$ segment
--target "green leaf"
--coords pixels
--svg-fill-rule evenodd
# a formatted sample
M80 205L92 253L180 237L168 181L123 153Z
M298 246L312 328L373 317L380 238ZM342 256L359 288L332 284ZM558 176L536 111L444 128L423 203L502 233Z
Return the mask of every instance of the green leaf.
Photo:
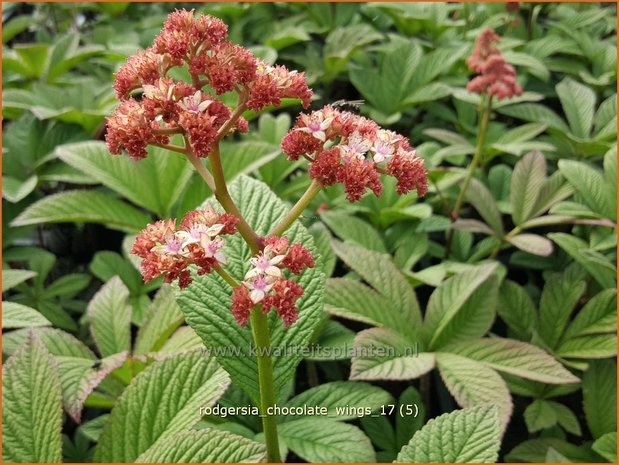
M141 230L146 224L150 222L150 218L124 202L104 193L90 190L75 190L62 192L45 197L26 208L20 215L11 222L12 227L50 223L77 222L103 223L113 229L129 232L135 232Z
M590 136L593 124L596 100L595 92L588 87L575 81L570 78L566 78L554 87L559 98L573 134L580 138L585 139Z
M333 241L333 247L335 252L345 263L356 272L371 286L389 301L393 310L393 315L400 315L401 324L398 330L415 338L421 326L421 314L416 297L410 286L402 274L391 261L392 257L349 244Z
M207 347L212 350L217 349L218 361L231 375L234 382L245 390L256 402L259 398L257 365L251 331L249 327L240 327L233 317L230 308L231 287L216 274L195 276L192 284L180 293L178 301L188 323L202 339ZM289 328L285 329L280 319L272 311L269 316L275 385L275 390L280 390L293 376L295 368L302 359L302 351L296 350L290 355L291 347L299 348L307 346L322 317L322 302L325 277L319 260L315 268L304 271L298 281L304 289L304 295L298 300L299 320ZM286 214L287 208L264 183L241 175L229 185L229 191L245 218L258 234L264 234ZM225 252L229 262L227 272L240 281L249 269L250 252L242 238L236 235L227 239ZM286 233L291 242L300 242L314 254L312 237L297 221Z
M503 225L500 212L496 201L486 186L476 179L472 178L468 188L465 193L466 200L477 210L487 224L498 237L503 237L504 233Z
M434 366L434 355L430 353L418 353L418 347L392 329L380 328L372 328L358 333L354 341L350 380L400 380L415 379L431 370Z
M461 356L448 353L438 352L436 356L437 367L447 388L461 407L465 408L488 404L494 404L497 408L502 431L506 429L513 410L512 399L506 384L498 373L492 369L478 362Z
M616 355L617 351L617 336L614 334L598 334L572 338L563 342L556 350L557 356L564 358L589 359L594 359L612 357Z
M40 341L33 336L29 336L20 348L3 366L2 413L3 430L2 435L3 462L57 463L62 461L61 442L62 413L61 400L61 389L55 365L51 356Z
M594 334L615 332L617 325L617 316L616 312L617 306L617 293L616 289L605 289L589 300L585 306L581 309L565 332L563 339L567 340L573 337L584 336Z
M489 329L493 322L498 288L498 283L494 276L497 271L497 263L489 263L458 274L445 281L434 291L429 300L423 328L428 345L432 349L456 340L480 337Z
M229 386L229 377L217 364L215 360L208 357L200 350L187 354L177 355L151 365L136 377L116 402L110 417L101 434L99 443L95 452L94 460L102 462L133 462L154 445L159 449L164 439L169 438L176 433L186 432L201 419L200 407L211 407Z
M339 236L342 240L379 252L386 253L387 251L383 240L375 228L368 223L354 216L344 213L336 211L326 211L320 214L322 221Z
M520 225L531 217L535 210L536 203L543 185L546 178L546 162L541 152L537 151L533 151L526 155L518 161L514 169L511 180L510 197L510 201L512 208L512 216L515 224Z
M61 296L66 299L71 298L87 287L91 280L91 276L87 274L77 273L73 273L64 275L52 283L43 291L46 298Z
M595 280L604 288L616 288L616 280L617 270L615 265L603 255L593 250L590 250L587 243L581 239L569 234L563 233L551 233L547 236L556 243L563 249L577 262L584 267Z
M87 346L78 339L70 334L59 329L43 327L32 329L23 329L9 332L3 335L3 352L9 355L14 353L24 342L28 337L31 332L40 340L51 355L58 356L65 356L83 358L87 358L91 360L95 360L96 356Z
M553 408L551 407L550 402L542 399L536 399L524 410L524 417L529 433L534 433L554 426L558 420L557 416Z
M530 340L532 335L532 331L537 325L537 311L530 297L522 287L513 281L505 280L499 291L497 311L500 316L505 322L511 330L515 332L519 339L526 340Z
M122 366L127 356L126 352L107 357L99 361L99 366L95 368L92 360L88 358L66 357L64 356L56 357L59 375L62 387L63 406L76 423L80 424L82 411L86 399L103 380L114 370Z
M352 420L358 417L357 411L367 415L379 411L381 406L394 402L392 396L385 390L367 383L344 381L337 381L324 384L307 390L289 400L285 405L295 407L312 406L316 405L328 408L328 416L336 420ZM290 417L285 420L293 420L297 417ZM344 408L349 407L353 410L348 410Z
M134 354L138 355L142 355L158 351L165 343L174 332L184 321L184 317L176 301L176 294L172 286L165 285L160 288L150 306L144 318L145 322L138 332L135 344Z
M547 401L549 405L553 410L557 418L558 424L568 432L578 436L582 435L580 425L576 416L572 410L564 405L558 402L552 401Z
M500 444L501 431L497 408L493 406L481 406L473 408L466 409L444 414L429 421L421 430L416 433L408 444L402 448L395 462L404 463L428 463L432 462L455 463L493 463L497 461Z
M553 357L536 346L515 340L495 337L451 344L442 349L477 361L497 370L524 378L549 384L558 384L577 383L579 379L568 371Z
M300 419L284 423L279 426L279 433L290 450L306 461L318 463L333 462L374 462L376 458L370 441L362 431L355 426L333 420L328 418L315 417Z
M511 105L503 107L497 110L501 114L536 123L541 123L546 124L550 127L558 130L562 132L566 132L570 131L563 119L548 107L541 104L531 103L523 103L521 104Z
M2 292L5 292L12 288L29 279L37 275L37 273L33 271L28 270L10 269L2 269Z
M331 247L331 243L332 237L326 226L321 222L317 222L308 227L308 232L313 236L315 245L320 255L324 272L327 277L331 276L335 267L336 259L335 255Z
M21 180L8 176L3 176L2 191L2 197L12 203L16 203L21 201L34 191L38 183L38 179L36 175L34 175L25 180Z
M265 461L266 451L263 444L223 431L211 429L183 432L167 436L137 458L136 463L256 463Z
M518 234L505 239L519 249L528 253L544 257L551 255L553 251L553 245L551 241L544 237L539 235L526 233L522 234Z
M87 314L91 324L90 329L94 340L101 354L106 356L130 350L130 341L131 307L128 302L129 292L118 276L110 280L97 292L88 305Z
M617 431L616 407L617 401L617 375L616 360L593 360L584 374L582 385L583 393L583 406L587 423L590 431L594 439L598 439L608 433Z
M156 147L149 147L149 156L138 163L128 157L111 155L104 142L94 141L88 141L60 146L56 151L56 155L63 161L90 176L134 203L156 213L161 217L169 216L172 207L186 186L193 172L192 168L183 155L175 153Z
M137 269L126 259L119 254L108 250L104 250L96 253L89 266L90 271L103 282L107 282L117 274L130 291L132 295L140 294L143 290L144 284L143 279Z
M2 304L2 329L25 328L44 326L50 326L51 322L35 309L15 302L3 301Z
M616 218L616 213L609 210L610 202L609 192L603 176L599 171L584 163L572 160L559 160L558 166L561 173L582 197L589 208L593 211L608 218Z
M594 442L592 446L593 450L602 456L611 463L617 463L617 432L609 432L600 437Z

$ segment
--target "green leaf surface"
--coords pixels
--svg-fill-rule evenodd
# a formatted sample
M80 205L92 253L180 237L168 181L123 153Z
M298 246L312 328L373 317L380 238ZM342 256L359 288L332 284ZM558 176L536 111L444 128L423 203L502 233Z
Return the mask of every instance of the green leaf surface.
M162 347L172 334L184 321L184 317L176 301L176 293L172 286L165 285L160 288L152 302L144 318L144 323L138 332L135 344L134 354L138 355L142 355L157 351Z
M321 219L344 241L349 242L374 251L385 253L387 252L384 242L377 231L368 223L354 216L342 212L334 211L321 212Z
M357 418L356 410L371 409L372 413L378 411L382 405L393 403L393 398L387 391L367 383L362 383L346 381L335 381L311 388L294 397L288 401L286 405L295 407L314 406L327 407L329 417L338 420L349 420ZM343 408L348 406L354 410L347 411ZM289 420L294 420L295 417L290 417Z
M431 295L425 315L424 328L425 337L430 348L435 348L443 344L454 341L454 338L473 338L482 336L490 327L494 318L494 311L498 287L496 280L491 278L497 271L497 263L489 263L458 274L445 281Z
M539 256L546 257L552 254L553 250L553 243L548 239L540 235L524 233L523 234L519 234L506 238L508 242L524 252Z
M42 343L33 336L29 336L20 348L3 366L2 439L3 462L57 463L62 461L61 428L62 424L61 389L56 366L51 356Z
M536 346L519 341L509 339L493 337L447 345L443 350L463 356L477 361L497 370L531 380L551 384L559 384L576 383L580 380L567 370L553 357Z
M593 450L602 456L611 463L617 463L617 432L610 432L605 434L599 438L594 442L592 446Z
M35 309L15 302L3 301L2 304L2 329L27 328L45 326L50 326L51 322Z
M102 192L91 190L74 190L62 192L45 197L26 208L19 216L12 221L11 226L23 226L50 223L87 222L104 224L113 229L129 232L135 232L141 230L146 224L150 222L150 218L133 207L118 199Z
M558 165L561 173L581 196L584 200L586 205L593 211L608 218L616 218L616 213L610 210L611 200L608 189L603 174L586 163L573 160L560 160Z
M211 274L193 278L194 282L179 294L178 302L189 324L203 340L208 349L217 349L218 361L231 375L234 382L245 390L255 400L259 399L257 365L250 328L240 327L231 314L230 305L231 287L217 275ZM315 329L322 318L322 303L325 278L319 260L315 268L304 271L298 281L304 287L304 295L298 300L299 318L290 328L285 329L280 319L272 311L269 317L274 373L276 390L280 390L293 376L295 368L302 358L302 351L296 350L291 354L290 349L308 346ZM229 185L230 193L247 221L260 234L265 234L288 211L285 206L264 183L241 175ZM225 252L229 262L227 272L240 281L249 269L250 251L238 234L227 239ZM291 243L300 242L311 251L315 252L311 235L297 222L285 233Z
M523 287L512 281L505 280L502 285L499 291L497 310L498 314L505 322L511 330L515 332L519 339L526 340L530 340L532 335L532 331L537 325L537 311L530 297Z
M107 356L130 350L131 338L130 330L131 320L131 307L128 302L129 292L119 277L115 276L104 285L95 295L88 305L87 313L91 324L90 331L101 354Z
M21 329L7 333L3 335L3 352L9 355L13 354L24 342L32 331L51 355L84 358L95 360L96 356L86 345L74 336L66 332L59 329L46 327L40 327L32 329Z
M37 275L37 273L33 271L28 270L12 269L2 269L2 292L5 292L23 282Z
M523 223L531 217L535 210L536 203L546 178L546 162L541 152L537 151L533 151L523 157L516 165L511 178L510 201L512 208L512 216L515 224L519 225Z
M417 343L412 343L394 330L385 328L372 328L358 333L354 342L350 380L400 380L415 379L431 370L434 366L434 355L430 353L418 353Z
M558 420L555 410L551 406L550 402L542 399L536 399L524 410L524 419L529 433L535 433L544 429L550 428L556 424Z
M93 360L87 358L83 358L60 356L56 358L57 366L62 388L63 406L76 423L80 424L82 411L86 399L103 380L114 370L122 366L128 353L124 352L103 359L98 363L98 367L94 368Z
M256 463L265 461L266 451L264 445L224 431L219 431L212 429L206 429L197 431L183 432L167 436L137 458L136 463Z
M487 404L494 404L497 408L502 431L506 429L512 413L513 407L511 396L505 382L496 371L476 361L457 355L441 352L435 354L437 367L445 385L460 407L467 408Z
M402 448L396 459L397 463L429 463L433 462L454 463L493 463L497 461L500 444L501 430L496 406L480 406L478 407L451 412L430 420L421 430L416 433L408 444Z
M555 89L560 100L573 134L583 139L589 137L593 124L596 99L596 95L594 91L588 87L575 81L570 78L566 78L556 85Z
M617 408L617 373L616 360L604 360L592 361L584 375L582 384L583 394L583 404L586 420L590 431L594 439L598 439L609 432L613 432L617 430L616 408Z
M229 377L217 364L215 360L208 357L201 351L195 351L190 354L177 355L151 365L138 375L117 401L113 409L109 420L103 429L95 454L95 461L110 462L132 462L155 445L159 448L164 439L169 438L176 433L186 432L201 419L199 408L213 406L229 385Z
M279 434L284 440L289 449L306 461L318 463L335 462L374 462L376 458L370 440L360 429L355 426L340 422L328 418L315 417L300 419L284 423L279 426Z
M605 289L590 299L587 303L578 313L565 332L563 338L567 340L573 337L584 336L594 334L615 332L617 325L617 293L616 289Z

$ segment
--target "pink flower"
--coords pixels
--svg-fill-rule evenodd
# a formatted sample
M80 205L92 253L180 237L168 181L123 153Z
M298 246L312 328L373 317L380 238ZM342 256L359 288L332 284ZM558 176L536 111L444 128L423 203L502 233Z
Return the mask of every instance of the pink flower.
M419 195L423 195L427 190L426 172L422 159L418 157L406 138L392 131L382 129L374 122L363 117L327 106L308 115L300 115L293 129L283 138L281 145L282 149L292 161L304 156L310 160L309 175L323 186L328 186L338 183L343 184L348 201L358 201L368 189L378 196L383 192L379 174L383 173L393 176L398 180L397 189L400 194L416 189Z
M210 206L203 210L191 211L186 215L178 229L174 220L162 221L149 225L138 235L132 249L132 253L142 258L141 267L143 278L147 282L159 276L164 276L164 282L171 282L178 279L180 288L184 288L191 283L191 276L188 267L195 264L198 268L198 274L203 274L211 272L212 268L221 264L226 264L226 258L222 250L225 244L222 234L231 234L235 232L234 226L238 220L231 215L218 213Z
M479 74L471 80L467 86L467 90L480 94L486 92L490 96L495 96L500 100L522 94L523 91L516 81L516 72L514 68L506 62L499 50L491 45L494 43L499 42L500 38L493 30L488 28L481 33L477 40L477 44L472 54L467 60L469 68Z
M289 71L285 66L271 66L262 61L258 60L257 63L255 79L247 85L250 91L249 101L247 103L248 108L258 111L269 105L280 106L282 98L296 98L301 99L304 109L309 106L313 92L309 89L305 80L304 73L299 73L296 71Z

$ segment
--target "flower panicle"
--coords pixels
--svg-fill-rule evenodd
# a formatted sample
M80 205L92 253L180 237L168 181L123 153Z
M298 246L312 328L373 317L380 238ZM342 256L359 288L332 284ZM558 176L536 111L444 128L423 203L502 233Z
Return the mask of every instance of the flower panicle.
M253 308L258 308L266 314L272 307L283 321L286 328L292 325L298 318L299 311L295 302L304 294L302 286L286 276L286 272L297 275L307 268L313 268L315 264L312 254L300 244L289 244L289 240L285 237L268 236L264 240L265 248L250 260L252 267L246 274L241 284L233 289L231 310L234 317L241 326L246 324Z
M521 95L523 91L521 87L516 80L516 72L513 66L507 63L499 50L493 45L500 41L500 38L493 29L487 28L480 33L471 56L467 60L467 64L471 70L478 74L467 84L467 90L480 94L485 92L490 96L494 96L499 100Z
M147 145L167 144L168 139L159 134L182 133L198 157L208 157L217 141L226 134L219 133L225 124L227 134L234 131L247 132L247 121L240 117L231 125L227 123L234 113L216 96L229 91L237 92L247 108L258 111L269 105L278 106L283 98L298 98L306 108L309 104L313 93L307 86L304 74L289 70L283 66L271 66L255 57L249 50L228 41L228 28L220 19L207 15L195 15L193 11L179 10L169 14L162 30L154 40L153 46L130 57L116 73L114 87L121 104L108 120L106 140L111 153L119 154L124 150L134 159L138 160L147 156ZM172 67L186 65L192 77L191 83L173 80L166 75ZM201 91L206 84L216 95ZM134 95L141 91L139 98Z
M427 193L427 174L423 161L405 137L392 131L383 129L373 121L361 116L327 106L317 111L300 115L295 125L282 140L281 147L290 160L297 160L302 156L310 160L309 175L323 186L342 183L349 201L358 201L369 188L377 197L381 194L383 186L380 180L380 174L387 174L397 179L396 190L401 195L415 189L420 197Z
M161 220L149 225L138 235L130 253L142 257L141 270L144 281L148 282L160 276L164 276L164 282L169 283L177 280L180 288L186 288L192 281L189 266L193 265L197 266L197 274L203 274L210 273L214 267L227 263L223 250L225 243L223 236L235 233L238 220L235 216L225 213L219 213L210 205L202 210L196 210L188 212L178 226L175 220Z

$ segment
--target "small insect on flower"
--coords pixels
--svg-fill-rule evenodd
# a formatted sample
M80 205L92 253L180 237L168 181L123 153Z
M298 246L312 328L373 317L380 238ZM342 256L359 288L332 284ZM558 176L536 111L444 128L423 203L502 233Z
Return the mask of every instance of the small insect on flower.
M341 99L332 103L330 106L340 109L343 111L347 111L351 113L359 114L361 107L365 102L365 100L351 100Z

